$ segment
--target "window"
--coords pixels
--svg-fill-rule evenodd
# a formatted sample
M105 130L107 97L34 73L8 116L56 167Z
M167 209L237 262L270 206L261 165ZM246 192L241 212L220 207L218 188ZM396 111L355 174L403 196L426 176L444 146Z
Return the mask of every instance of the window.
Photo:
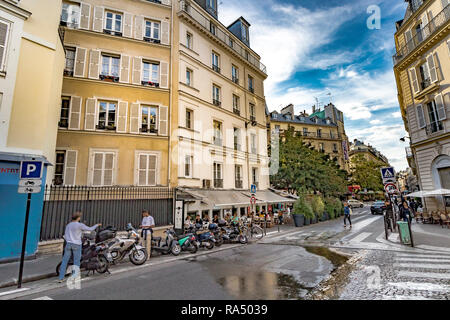
M137 182L139 186L157 186L157 162L158 158L157 155L150 153L140 153L137 155L138 175Z
M251 153L253 154L257 154L256 138L256 134L252 134L250 135L251 141Z
M115 123L116 119L116 115L117 105L115 102L107 102L101 101L99 103L98 124L96 128L102 130L115 130L116 128Z
M275 125L275 132L278 133L280 132L280 125Z
M216 35L216 30L217 28L215 24L211 23L210 24L210 32L214 35Z
M252 121L256 121L255 109L255 105L250 103L249 107L250 111L250 120Z
M120 58L112 56L104 55L102 55L102 71L100 77L102 80L107 79L111 79L117 82L119 80L119 76Z
M337 145L335 142L333 145L333 152L337 153L338 152Z
M213 131L214 129L213 143L217 146L222 146L222 123L218 121L213 121Z
M54 185L63 185L64 181L64 175L65 155L65 151L57 151L56 153L55 166L54 181Z
M6 69L6 62L7 50L8 40L10 25L0 21L0 71L5 71Z
M232 38L229 38L229 45L232 49L234 46L234 42Z
M187 48L191 49L192 51L193 47L193 37L191 33L187 32L186 35L186 44Z
M114 185L114 175L116 156L116 152L112 152L94 151L92 154L91 166L92 174L92 186L110 186Z
M160 66L158 63L148 62L143 62L142 83L144 85L149 85L159 87L159 85L160 73L159 75Z
M192 129L192 119L193 111L188 109L186 109L186 128L191 129Z
M212 52L212 66L213 70L219 73L220 73L220 60L219 55L214 52Z
M65 76L73 76L74 68L75 56L76 50L73 48L66 48L65 66L64 73Z
M421 84L421 89L423 90L427 88L427 87L431 85L431 78L429 70L428 63L424 63L419 68L422 81Z
M258 184L258 169L256 168L252 168L252 183L256 185Z
M145 20L145 33L144 40L154 42L160 42L160 23L155 21Z
M239 71L237 67L233 65L232 66L232 81L237 84L239 84Z
M158 107L152 106L142 106L141 109L141 127L140 132L145 133L157 133L157 123Z
M116 35L121 35L122 27L122 14L110 12L111 11L107 11L106 13L105 26L104 30L108 33L113 33Z
M319 150L322 152L324 152L324 143L320 143L319 146Z
M239 151L241 150L240 139L240 129L238 128L234 128L234 150Z
M240 189L244 188L243 187L242 174L242 166L240 165L235 165L235 188Z
M240 100L239 96L233 94L233 111L235 114L240 115Z
M215 188L223 188L222 168L222 164L218 163L214 163L213 166L214 185Z
M308 129L307 128L303 128L303 136L308 136Z
M70 97L62 97L61 109L60 116L59 127L62 128L68 128L69 122L70 102Z
M430 123L430 127L429 132L434 133L443 130L443 125L441 121L439 121L438 111L437 108L436 103L437 102L433 101L427 104L429 117Z
M218 86L214 85L213 85L212 89L213 99L213 104L217 106L221 106L220 97L220 88Z
M186 85L191 86L192 86L192 79L193 71L189 69L186 69Z
M75 4L63 3L62 6L61 18L60 21L61 21L61 25L67 26L72 28L76 28L79 26L80 18L80 6Z
M192 170L193 157L189 155L186 156L185 157L185 169L184 167L185 172L184 173L185 177L190 178L193 176L192 171Z
M253 76L252 78L249 74L248 79L248 87L250 92L254 93L254 81Z
M322 137L322 130L321 129L317 129L317 137L320 138Z
M209 8L211 8L215 10L216 8L216 0L207 0L207 4Z
M242 28L241 27L242 31L241 29L242 33L242 36L243 42L248 43L249 41L249 30L247 25L243 24L241 24Z

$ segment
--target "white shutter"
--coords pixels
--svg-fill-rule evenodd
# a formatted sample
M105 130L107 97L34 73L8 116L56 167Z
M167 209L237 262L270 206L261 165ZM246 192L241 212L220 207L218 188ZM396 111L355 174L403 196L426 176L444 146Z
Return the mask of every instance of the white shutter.
M6 61L5 57L6 55L6 50L7 40L8 36L9 24L3 23L0 20L0 71L6 70L5 69L5 65L4 61Z
M427 62L430 75L431 79L431 82L434 83L438 81L438 77L436 65L437 61L437 52L436 55L436 60L434 54L430 54L427 58Z
M437 111L438 119L440 121L446 120L447 116L446 115L446 109L443 98L442 94L438 94L435 98L436 107Z
M158 134L163 136L167 136L168 134L168 107L166 106L160 106L159 109L159 127Z
M120 80L118 80L122 83L129 83L130 77L130 56L122 55L120 61Z
M161 43L166 45L170 45L170 27L169 22L165 21L162 21L161 24Z
M104 156L103 178L103 185L107 186L111 186L114 185L114 181L115 161L115 154L113 153L105 153Z
M96 129L97 119L97 103L96 99L88 98L86 101L85 122L85 127L84 129L88 131L93 131Z
M160 64L160 88L168 88L169 76L169 65L167 62L161 61Z
M121 101L120 100L118 104L117 121L117 130L115 130L119 133L126 133L127 131L127 124L128 106L128 102Z
M141 76L142 62L142 58L138 57L133 57L133 66L132 79L132 83L136 85L141 85Z
M97 32L103 32L103 26L104 12L104 8L102 7L96 6L94 9L94 15L93 26L93 30Z
M92 185L96 186L100 186L103 185L103 172L104 164L103 166L104 160L104 154L99 152L96 152L92 154L93 160L92 158L92 163L93 167L91 168L92 174Z
M135 22L134 35L135 39L139 40L143 40L144 17L142 16L135 16Z
M67 150L66 153L64 168L64 178L63 180L65 185L71 186L76 185L76 177L77 155L77 151L75 150Z
M430 34L430 30L428 24L429 22L428 17L428 12L427 14L426 10L422 16L421 21L422 21L421 28L423 34L423 38L426 39Z
M128 38L132 38L133 36L132 31L133 15L129 13L124 13L124 19L123 36Z
M80 130L81 107L82 99L83 98L78 97L71 97L70 107L69 120L69 124L68 129L71 130Z
M90 19L91 9L91 5L86 3L81 3L80 8L80 29L82 29L89 30L90 26Z
M147 181L147 185L152 186L156 186L157 184L157 176L156 178L157 172L157 157L154 155L148 155L148 171L147 173L148 177Z
M140 104L136 103L132 103L130 107L130 133L137 134L141 133L140 132Z
M90 53L89 73L89 78L92 79L99 79L100 69L100 51L98 50L91 50Z
M411 51L414 47L414 43L412 43L412 35L411 30L407 30L406 32L405 30L405 41L409 50Z
M75 61L74 72L74 77L84 77L85 75L85 68L86 60L87 50L88 49L76 47Z
M416 70L415 68L412 68L408 71L410 72L411 82L413 90L414 93L418 93L420 90L419 84L418 82Z
M419 129L421 129L425 128L426 124L425 119L423 108L423 106L421 105L417 105L416 110L417 108L417 115L418 119Z

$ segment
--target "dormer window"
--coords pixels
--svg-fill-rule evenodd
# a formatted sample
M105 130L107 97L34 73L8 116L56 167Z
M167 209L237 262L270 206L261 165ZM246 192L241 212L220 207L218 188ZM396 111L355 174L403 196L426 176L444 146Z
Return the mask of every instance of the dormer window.
M243 42L248 43L249 43L249 29L247 25L243 24L241 24L242 40Z

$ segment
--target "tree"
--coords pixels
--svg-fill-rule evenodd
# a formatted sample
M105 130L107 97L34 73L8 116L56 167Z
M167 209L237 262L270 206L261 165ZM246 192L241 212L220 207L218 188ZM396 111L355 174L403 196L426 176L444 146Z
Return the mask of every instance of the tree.
M352 184L361 186L362 189L377 191L383 191L384 188L380 171L385 165L382 161L375 161L366 159L363 154L358 154L351 158L351 176L350 180Z
M346 192L347 179L347 175L346 171L340 169L338 163L322 152L316 150L312 147L305 144L301 136L295 135L292 127L291 129L285 132L284 139L280 141L279 154L279 169L277 174L271 176L271 183L275 188L286 189L290 192L295 190L299 193L305 193L317 191L327 196L337 196Z

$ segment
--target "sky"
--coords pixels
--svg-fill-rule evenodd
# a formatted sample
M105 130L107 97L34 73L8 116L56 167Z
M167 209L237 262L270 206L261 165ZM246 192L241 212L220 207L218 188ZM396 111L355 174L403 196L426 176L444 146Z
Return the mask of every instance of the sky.
M324 1L310 0L219 0L219 20L225 25L229 25L242 15L250 24L250 38L251 48L261 56L261 62L267 66L268 78L265 82L265 91L267 104L270 111L279 110L290 103L294 103L296 115L305 110L309 113L317 98L322 106L332 101L338 109L344 112L346 132L350 141L358 139L375 147L386 156L397 171L406 169L408 165L405 157L405 148L408 144L398 140L407 135L401 116L393 68L395 22L403 18L406 8L405 0L328 0ZM374 12L367 9L374 5L380 9L380 29L369 29L367 22Z

